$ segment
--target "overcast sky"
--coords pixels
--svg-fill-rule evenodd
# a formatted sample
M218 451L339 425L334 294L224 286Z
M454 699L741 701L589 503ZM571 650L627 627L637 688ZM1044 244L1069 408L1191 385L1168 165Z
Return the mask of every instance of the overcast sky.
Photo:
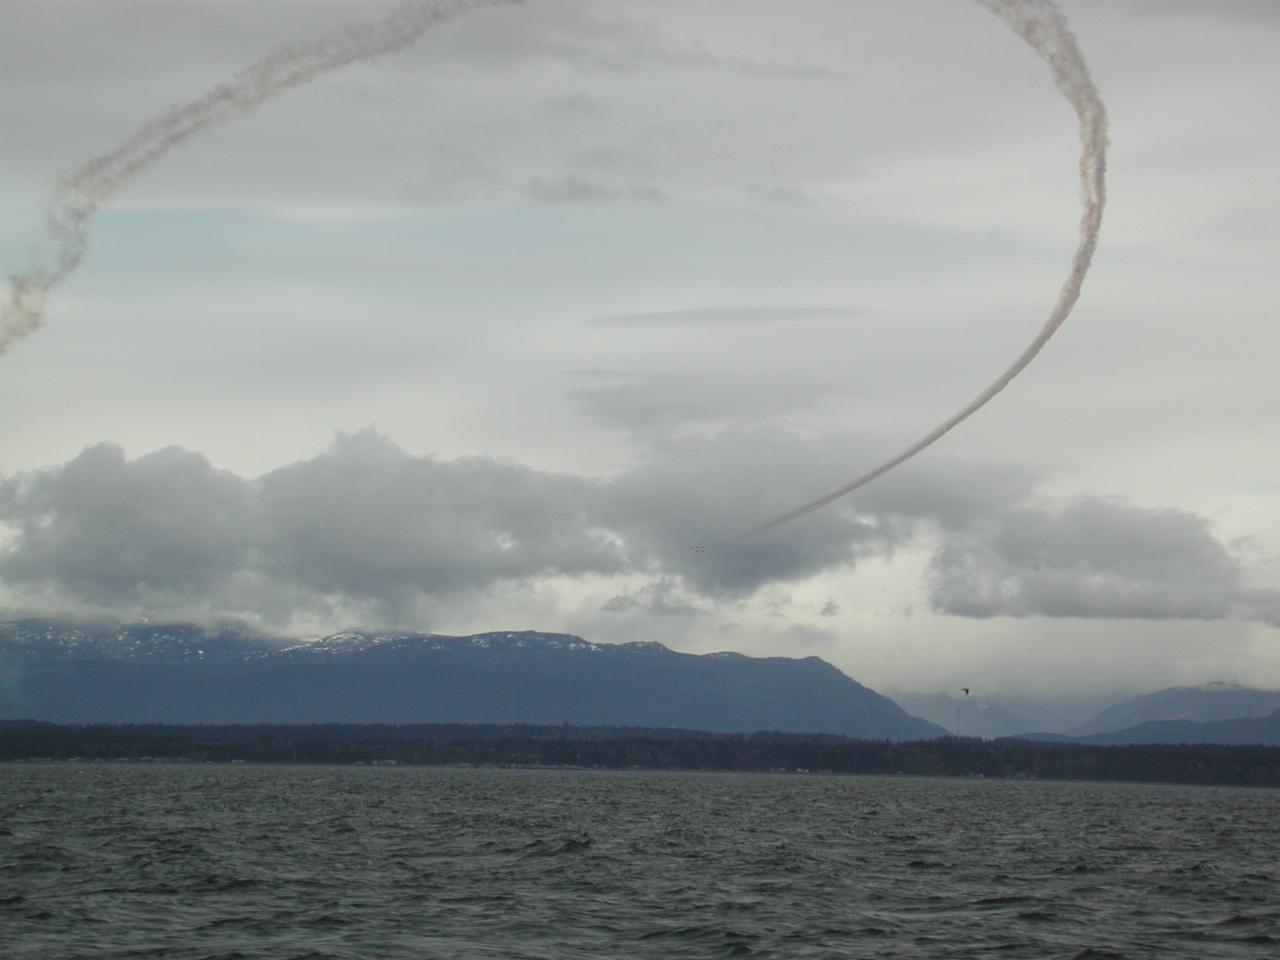
M737 531L835 488L923 434L994 380L1041 327L1071 262L1079 219L1077 122L1043 62L994 15L968 0L532 0L520 7L477 10L434 28L408 50L331 73L188 141L131 181L93 220L85 263L49 300L46 325L0 358L0 603L9 611L250 619L267 630L324 632L358 624L456 633L519 627L579 633L597 641L658 640L679 650L824 657L871 687L913 690L1139 690L1225 678L1280 687L1280 391L1275 240L1280 201L1280 5L1266 0L1062 2L1111 116L1109 201L1096 260L1074 315L1006 393L916 460L831 507L744 543L698 552L691 545ZM42 210L60 176L272 51L385 13L384 0L0 0L0 268L17 274L45 250Z

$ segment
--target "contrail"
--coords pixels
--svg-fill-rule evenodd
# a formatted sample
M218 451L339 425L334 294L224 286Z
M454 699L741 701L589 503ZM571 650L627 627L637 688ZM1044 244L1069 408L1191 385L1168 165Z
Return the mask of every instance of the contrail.
M47 258L9 280L7 300L0 309L0 354L42 325L48 292L71 275L85 256L88 223L101 205L138 174L173 149L204 130L245 115L269 99L347 65L370 60L405 49L436 24L476 8L514 4L522 0L401 0L380 20L348 26L310 44L286 46L257 61L193 101L174 106L141 127L113 149L92 158L60 180L46 209L46 232L51 248Z
M1031 362L1066 319L1077 300L1096 247L1105 199L1107 124L1105 108L1090 75L1083 56L1061 10L1050 0L975 0L1002 19L1050 65L1056 86L1078 115L1082 153L1079 163L1080 187L1083 209L1079 230L1079 241L1068 277L1046 322L1020 356L991 384L964 407L897 455L827 494L747 530L716 540L714 544L728 544L772 529L819 509L871 482L923 451L993 399Z
M59 181L46 210L46 230L52 254L24 273L10 277L6 302L0 308L0 353L41 326L48 292L71 275L85 256L88 223L99 207L134 177L177 146L206 129L245 115L270 98L352 63L375 59L414 44L430 27L475 8L516 4L522 0L400 0L383 19L338 30L312 44L284 47L248 67L195 100L174 107L150 121L116 147L88 161ZM1056 85L1078 115L1083 150L1079 165L1083 207L1079 242L1070 271L1052 313L1030 344L1006 371L965 407L889 460L822 497L717 543L725 543L764 532L818 509L872 481L924 450L991 400L1030 363L1065 320L1074 305L1095 250L1105 198L1106 113L1082 55L1061 11L1052 0L976 0L1002 19L1050 65Z

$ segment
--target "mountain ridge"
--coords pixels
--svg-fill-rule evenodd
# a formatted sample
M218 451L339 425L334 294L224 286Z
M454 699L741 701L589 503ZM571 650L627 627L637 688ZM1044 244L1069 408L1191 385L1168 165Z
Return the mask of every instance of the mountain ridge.
M1074 737L1083 737L1125 730L1147 723L1164 722L1186 722L1199 723L1263 717L1280 708L1280 691L1246 687L1234 682L1215 681L1194 686L1176 686L1141 695L1105 708L1084 724L1067 732Z
M1103 746L1194 744L1245 746L1249 745L1280 746L1280 708L1272 713L1262 716L1209 721L1167 720L1148 721L1124 729L1080 736L1040 733L1020 735L1001 739Z
M737 653L685 654L653 641L618 644L595 643L571 634L533 631L493 631L461 636L405 631L346 630L318 638L274 638L237 625L206 629L192 624L74 624L45 619L0 622L0 714L61 722L287 723L292 722L522 722L667 726L738 732L769 730L842 734L870 739L929 739L947 734L818 658L752 657Z

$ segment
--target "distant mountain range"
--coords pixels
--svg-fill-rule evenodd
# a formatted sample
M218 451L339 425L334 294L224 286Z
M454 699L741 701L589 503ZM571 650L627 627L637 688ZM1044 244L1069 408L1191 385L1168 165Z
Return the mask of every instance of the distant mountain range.
M1123 730L1152 722L1181 721L1200 723L1248 718L1260 718L1280 709L1280 692L1247 688L1234 683L1215 682L1197 686L1174 687L1138 697L1106 708L1081 727L1069 731L1074 736L1088 736Z
M1214 682L1199 686L1170 688L1130 699L1104 709L1085 725L1066 734L1050 733L1017 734L1018 739L1103 745L1196 743L1280 745L1280 692L1254 689L1230 683Z
M1070 736L1055 734L1029 734L1016 738L1049 742L1065 742L1100 745L1175 744L1181 743L1280 746L1280 709L1261 718L1240 718L1201 722L1182 720L1165 720L1149 721L1119 730L1081 736Z
M1274 713L1280 709L1280 692L1247 688L1234 683L1214 682L1198 686L1174 687L1108 705L1083 724L1037 727L1023 718L1025 710L1033 716L1045 716L1036 703L1025 699L1019 701L1001 694L964 696L958 691L934 694L893 693L893 699L911 713L965 736L992 738L1016 738L1099 744L1173 743L1186 742L1221 744L1277 744Z
M916 717L817 658L754 658L734 653L684 655L657 643L599 644L575 636L527 631L485 633L460 637L404 632L348 632L307 640L264 637L236 627L210 630L187 624L88 625L41 619L0 623L0 716L70 723L371 723L521 723L671 727L723 732L781 731L831 733L870 739L932 739L948 732Z

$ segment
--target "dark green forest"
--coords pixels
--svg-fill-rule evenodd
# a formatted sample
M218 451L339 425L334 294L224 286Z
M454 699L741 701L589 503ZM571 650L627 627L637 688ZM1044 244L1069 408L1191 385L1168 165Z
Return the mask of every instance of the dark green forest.
M957 738L908 742L856 740L837 736L775 733L719 734L683 730L521 725L61 725L32 721L0 721L0 760L210 762L523 766L734 771L767 771L1036 779L1065 779L1280 787L1280 747L1189 744L1110 746Z

